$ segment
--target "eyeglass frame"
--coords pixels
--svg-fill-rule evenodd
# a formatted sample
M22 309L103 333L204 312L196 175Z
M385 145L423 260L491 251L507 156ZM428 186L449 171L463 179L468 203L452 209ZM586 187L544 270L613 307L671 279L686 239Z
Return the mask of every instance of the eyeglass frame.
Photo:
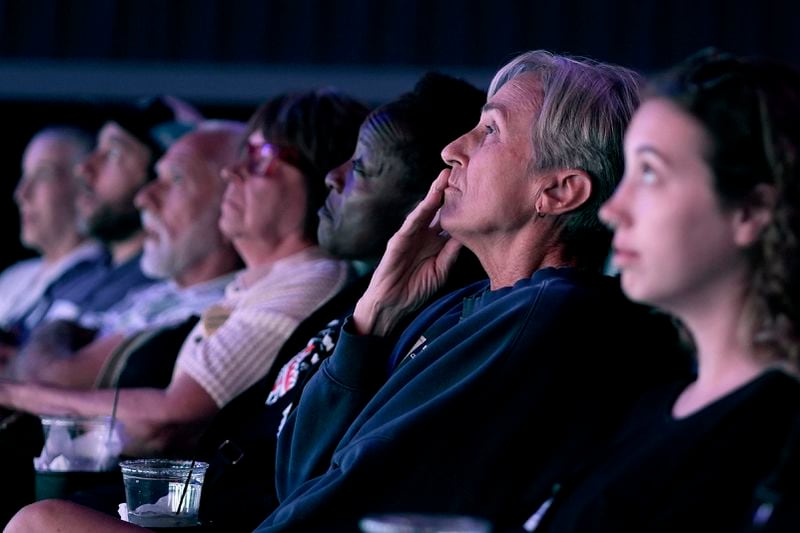
M265 142L259 146L249 143L245 146L246 154L242 165L249 175L265 177L269 175L272 171L273 164L278 160L290 165L305 173L311 166L296 147L289 146L275 143Z

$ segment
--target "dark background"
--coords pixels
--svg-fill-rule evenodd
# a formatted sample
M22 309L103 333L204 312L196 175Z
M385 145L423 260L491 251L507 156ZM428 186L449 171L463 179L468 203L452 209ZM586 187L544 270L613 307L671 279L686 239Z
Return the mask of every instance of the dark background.
M46 124L75 122L94 129L100 120L93 112L93 104L166 92L189 100L209 116L246 119L258 103L280 91L332 84L376 105L410 88L423 71L436 69L465 78L485 88L495 70L520 51L541 48L623 64L647 74L663 69L701 48L712 45L735 53L764 55L796 64L800 63L800 2L789 0L640 0L555 1L467 0L0 0L0 111L4 126L0 189L1 267L27 254L19 247L17 215L10 194L18 177L21 152L30 136Z

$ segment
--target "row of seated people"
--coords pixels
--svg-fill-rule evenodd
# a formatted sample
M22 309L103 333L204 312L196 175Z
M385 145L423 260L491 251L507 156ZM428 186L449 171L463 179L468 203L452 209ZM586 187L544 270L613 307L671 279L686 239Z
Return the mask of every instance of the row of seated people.
M158 163L158 179L144 187L136 196L148 233L142 262L162 248L161 255L189 257L199 234L213 245L217 218L223 234L233 242L249 268L229 287L224 303L209 307L195 333L187 336L187 321L177 327L149 329L119 344L119 330L66 357L54 359L39 343L22 351L21 363L36 380L74 386L125 387L117 412L129 438L127 454L174 453L185 447L186 428L177 427L176 436L164 434L182 423L191 429L263 376L275 358L278 349L305 340L295 331L295 343L285 342L302 317L308 314L309 285L318 285L326 300L347 281L356 281L306 322L305 332L330 322L330 312L351 306L392 233L427 188L438 166L438 152L448 139L458 135L475 120L485 95L462 81L432 74L422 82L419 91L397 104L396 115L410 132L386 142L405 144L411 140L423 147L426 156L417 162L397 164L384 171L380 152L371 153L371 172L382 179L378 188L358 189L350 207L329 204L318 231L325 251L348 261L335 261L331 274L320 268L300 268L311 259L332 263L316 245L318 212L328 186L332 198L345 197L345 175L351 175L349 160L325 176L314 167L329 168L351 156L365 108L346 96L329 91L279 97L266 103L254 116L246 131L245 160L237 161L237 144L243 133L227 124L227 131L202 126L177 140ZM27 385L17 392L29 396L25 409L32 412L109 413L114 394L110 389L78 392ZM183 265L170 276L175 280L196 280L217 264L207 261L199 264L180 258L167 263ZM259 177L288 171L291 182L280 190L259 188ZM433 109L443 117L435 132L417 140L423 117ZM483 277L479 264L465 260L465 273L453 281ZM159 219L171 225L173 236L152 231ZM343 138L339 143L319 143L317 136L334 138L333 130ZM297 125L312 119L312 138ZM376 117L374 129L380 131L388 113ZM142 411L142 398L151 398L155 408ZM179 352L188 370L173 365ZM226 187L212 187L221 171ZM243 282L249 282L254 289L241 295ZM185 383L197 383L188 393ZM370 145L369 133L364 132L364 142ZM289 159L293 165L276 164ZM443 105L455 96L455 103ZM207 343L199 335L209 335Z
M42 254L36 258L16 264L2 273L0 284L4 296L0 314L0 325L3 329L4 353L8 359L21 346L26 344L31 332L41 323L58 318L81 319L83 314L104 312L118 305L128 292L154 283L140 268L141 245L143 238L138 213L132 201L136 192L153 174L153 165L169 141L147 148L140 146L141 152L132 153L125 172L108 173L96 152L89 157L93 144L87 133L70 127L50 127L41 131L32 138L23 154L22 175L14 194L20 212L21 242ZM114 119L134 132L146 122L166 122L176 117L160 99L142 110L123 105L113 111ZM189 125L175 122L180 132Z
M119 391L117 412L129 435L128 455L185 453L211 462L200 506L205 529L226 531L354 531L365 514L402 512L475 515L504 530L557 531L792 530L791 478L800 399L796 373L798 186L796 154L800 144L800 75L790 67L706 52L647 82L625 68L537 51L520 55L496 73L485 105L480 91L444 76L428 76L410 93L369 113L356 102L329 90L270 100L249 121L242 158L220 170L226 184L218 225L247 265L219 304L208 307L175 354L174 372L164 389L136 385ZM32 413L108 414L115 396L114 390L76 391L34 383L0 383L0 404ZM46 501L28 506L13 518L7 530L135 531L135 527L70 502ZM463 279L472 253L489 279L470 283ZM611 237L619 280L601 274ZM101 510L108 492L99 491L80 500ZM316 287L321 295L300 312L294 306ZM314 245L314 230L323 249L350 262L332 260ZM313 191L327 174L328 197ZM304 260L317 267L305 278Z

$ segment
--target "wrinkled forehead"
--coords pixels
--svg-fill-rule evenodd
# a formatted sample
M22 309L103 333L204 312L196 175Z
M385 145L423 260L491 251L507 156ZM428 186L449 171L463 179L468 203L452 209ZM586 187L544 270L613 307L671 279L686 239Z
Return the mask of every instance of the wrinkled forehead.
M539 111L543 103L544 95L544 88L539 74L533 72L527 71L518 74L508 80L502 85L497 88L496 92L489 97L487 103L484 107L484 111L493 107L501 106L508 109L510 114L518 110Z
M159 159L156 165L156 171L160 174L170 173L175 174L180 174L183 178L190 179L194 181L210 181L215 177L203 153L196 148L193 144L178 142L170 148L163 157Z

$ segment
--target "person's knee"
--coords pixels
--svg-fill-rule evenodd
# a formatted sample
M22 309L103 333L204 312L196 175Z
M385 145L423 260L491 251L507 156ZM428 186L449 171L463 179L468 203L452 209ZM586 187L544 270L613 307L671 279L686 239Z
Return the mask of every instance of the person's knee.
M59 510L65 503L57 500L44 500L27 505L14 515L5 528L3 533L16 533L36 531L54 531L52 520L60 516L64 517L64 512Z

